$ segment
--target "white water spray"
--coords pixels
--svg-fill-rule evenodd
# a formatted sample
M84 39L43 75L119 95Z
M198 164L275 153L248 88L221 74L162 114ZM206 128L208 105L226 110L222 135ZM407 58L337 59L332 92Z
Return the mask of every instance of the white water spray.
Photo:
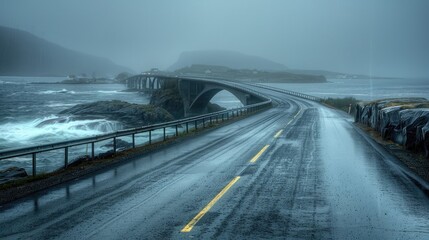
M11 122L0 125L0 148L34 145L46 143L92 136L116 131L123 128L120 123L103 119L79 120L68 117L60 117L52 114L51 116L30 121L24 122Z

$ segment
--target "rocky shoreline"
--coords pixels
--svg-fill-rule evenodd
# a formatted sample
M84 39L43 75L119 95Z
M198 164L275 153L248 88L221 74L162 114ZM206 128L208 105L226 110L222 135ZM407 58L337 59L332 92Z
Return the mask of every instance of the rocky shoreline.
M157 90L153 93L150 100L150 104L136 104L118 100L104 101L100 101L76 105L59 113L59 117L55 119L50 119L44 122L40 123L40 127L47 125L58 123L72 119L88 120L93 119L105 119L114 122L118 128L127 129L140 127L158 123L171 121L176 119L180 119L184 117L184 113L183 102L177 89ZM24 169L11 167L0 172L0 185L11 181L27 177L27 174ZM216 104L209 104L206 111L211 112L220 111L225 109Z
M69 109L60 112L61 115L70 115L75 117L86 118L90 119L99 117L105 118L112 121L116 121L122 124L126 128L134 128L157 123L171 121L175 118L168 111L159 106L151 105L134 104L117 100L112 100L110 101L101 101L83 104L79 104Z

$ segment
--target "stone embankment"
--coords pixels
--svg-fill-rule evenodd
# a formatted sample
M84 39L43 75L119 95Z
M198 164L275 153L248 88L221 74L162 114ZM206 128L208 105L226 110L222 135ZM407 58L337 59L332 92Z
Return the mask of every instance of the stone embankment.
M356 105L355 122L363 124L372 128L378 132L384 140L390 140L401 145L406 149L416 152L423 152L427 159L429 156L429 101L424 98L398 98L396 99L386 99L369 102L361 102Z

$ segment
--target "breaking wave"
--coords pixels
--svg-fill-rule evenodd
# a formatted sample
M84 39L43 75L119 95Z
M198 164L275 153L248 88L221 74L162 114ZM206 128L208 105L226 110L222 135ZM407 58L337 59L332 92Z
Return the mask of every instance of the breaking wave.
M0 125L0 148L13 148L23 146L43 144L49 142L61 141L86 137L112 132L122 129L122 126L119 122L111 121L104 119L94 119L88 120L74 119L71 117L67 117L52 115L51 116L37 119L33 121L23 122L10 122Z
M61 89L63 90L55 90L57 91L52 90L48 90L39 92L39 94L75 94L75 92L74 91L70 91L66 89Z

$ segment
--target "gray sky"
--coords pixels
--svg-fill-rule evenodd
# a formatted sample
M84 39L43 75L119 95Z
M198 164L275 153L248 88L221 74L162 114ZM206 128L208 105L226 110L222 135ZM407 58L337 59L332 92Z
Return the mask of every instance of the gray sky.
M256 1L246 0L126 0L122 1L106 0L0 0L0 25L26 30L48 40L69 48L99 56L107 57L117 63L139 71L153 67L166 68L175 62L182 51L211 49L232 50L248 54L261 56L286 65L291 68L332 70L344 72L390 76L409 76L414 77L429 76L429 1L425 0L263 0Z

